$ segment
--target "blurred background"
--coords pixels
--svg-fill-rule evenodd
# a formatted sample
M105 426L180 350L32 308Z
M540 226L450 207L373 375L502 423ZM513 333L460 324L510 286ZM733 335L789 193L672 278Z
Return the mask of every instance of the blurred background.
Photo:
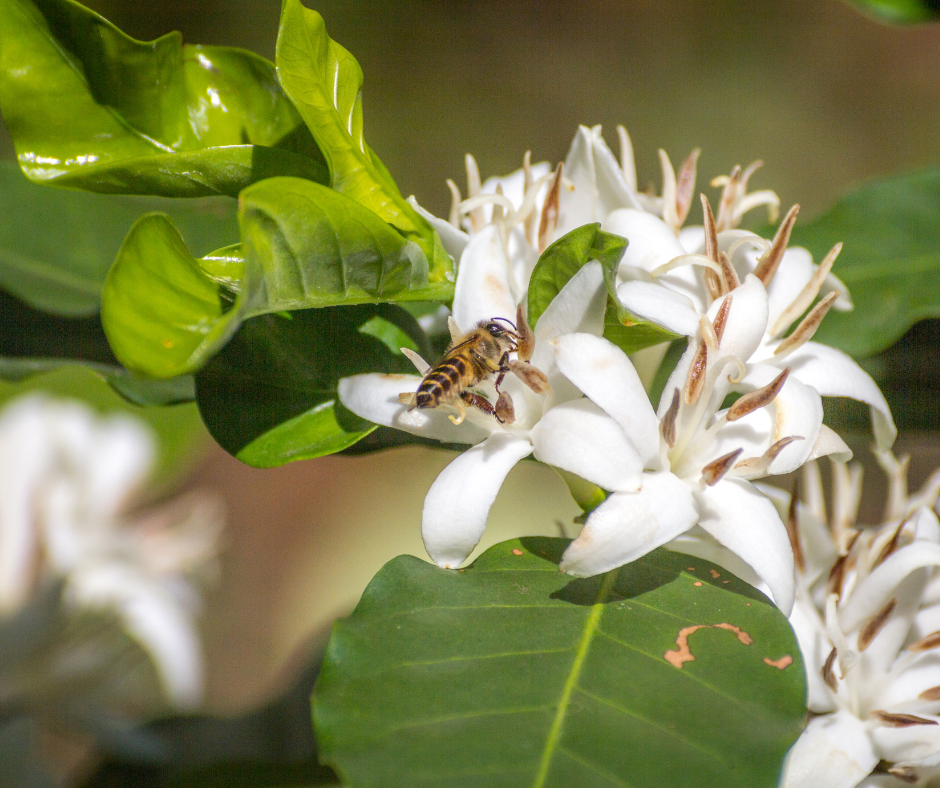
M400 188L439 216L449 209L448 176L464 187L463 156L473 152L485 177L517 169L527 149L535 160L563 160L578 124L602 124L616 153L616 123L625 124L633 138L640 183L660 183L656 150L662 146L677 163L694 147L701 147L699 187L735 166L760 158L767 164L752 180L753 188L776 189L785 208L798 201L809 219L860 180L940 162L940 27L890 28L874 23L838 0L766 0L757 4L715 0L662 0L658 2L466 0L423 2L304 0L324 16L330 35L353 53L363 68L366 138L396 177ZM401 552L424 556L419 530L423 495L452 454L413 448L362 457L330 457L261 472L247 467L220 451L202 429L194 405L157 413L171 438L164 469L188 486L215 488L226 498L229 519L223 575L206 614L209 708L233 712L266 697L327 636L332 619L352 608L369 579L388 560ZM175 28L188 42L242 46L273 59L280 4L277 0L165 0L161 3L85 0L89 6L138 39L151 39ZM513 471L493 510L484 546L524 533L570 534L576 509L553 471L524 462ZM88 373L58 373L29 384L84 394L104 410L127 406ZM940 460L928 437L904 436L897 451L914 451L912 481L917 485ZM0 128L0 158L13 158L11 141ZM866 461L866 437L855 442ZM868 492L877 518L878 492ZM23 387L5 386L0 392L6 397Z

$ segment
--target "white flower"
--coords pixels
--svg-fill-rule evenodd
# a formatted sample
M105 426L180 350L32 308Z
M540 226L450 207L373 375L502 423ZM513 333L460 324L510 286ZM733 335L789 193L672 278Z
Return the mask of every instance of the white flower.
M148 654L171 704L190 708L200 700L202 677L201 655L195 622L199 598L190 580L213 558L220 517L216 503L195 495L133 518L123 513L127 503L148 473L154 457L153 437L141 423L125 417L98 418L82 404L29 396L6 408L0 417L0 636L28 623L32 608L53 588L61 587L62 615L83 620L99 615L105 623L73 632L79 643L69 642L68 650L91 653L106 631L124 631ZM6 692L43 696L65 694L70 682L88 684L90 663L63 651L58 657L49 652L29 658L37 664L59 665L38 683L34 676L25 684L15 665L0 665ZM93 660L98 682L109 683L108 671L116 669L99 655ZM50 638L43 648L66 647ZM82 631L90 641L81 645Z
M444 469L431 488L424 504L422 534L427 551L439 566L455 568L466 559L483 535L489 510L506 475L519 460L531 454L542 460L568 432L582 433L587 440L587 451L616 451L620 446L608 446L610 437L594 430L601 411L589 402L563 377L555 364L550 342L562 334L581 332L598 335L602 332L606 294L599 262L586 264L562 289L535 325L536 343L531 363L547 375L551 390L538 395L511 374L506 377L501 388L513 398L515 423L503 424L471 407L463 424L453 424L442 409L410 409L399 402L399 394L417 390L421 376L368 374L341 379L338 392L345 407L373 422L444 442L472 445ZM460 331L467 331L479 321L497 318L515 319L517 302L510 283L509 264L498 226L490 224L475 234L467 246L459 269L452 315ZM418 359L419 372L424 373L428 364ZM477 387L492 392L492 383Z
M658 414L653 410L630 361L620 349L604 339L581 335L559 337L554 343L559 370L607 413L607 432L625 434L631 451L619 461L632 473L619 472L620 484L610 477L613 468L605 457L571 450L572 461L562 466L562 458L546 456L546 460L614 492L590 515L581 534L567 549L561 567L572 574L593 575L632 561L697 525L740 557L765 581L779 607L788 612L793 602L793 557L786 530L774 506L748 479L792 471L813 457L834 452L850 457L847 447L822 422L821 401L813 390L785 374L758 384L749 360L764 333L768 311L766 290L752 275L740 287L712 305L698 335L680 361L665 388ZM745 393L731 408L721 408L725 397L732 391ZM571 435L570 442L575 448L591 439Z
M619 266L617 294L622 304L636 316L688 337L697 331L699 318L716 298L734 289L749 274L755 274L767 287L769 312L765 333L751 360L781 370L789 366L792 376L815 389L822 396L846 396L870 405L875 438L882 451L891 447L897 432L886 401L872 378L846 353L809 340L831 306L844 310L853 308L845 286L830 272L841 246L836 246L818 267L806 249L786 248L799 207L791 209L771 242L752 233L734 229L743 211L769 199L765 191L746 196L744 189L749 172L727 178L717 221L704 198L705 227L679 230L677 225L646 211L628 208L611 211L603 219L603 230L628 238L629 244ZM822 293L823 298L788 336L791 327Z
M797 602L791 618L806 663L809 691L808 708L816 714L788 756L783 784L787 788L923 784L940 770L940 608L935 567L940 566L940 524L931 508L937 499L940 477L936 473L920 494L908 497L906 487L906 466L887 454L879 456L892 481L886 522L877 528L857 529L854 524L860 491L860 475L834 465L834 511L828 521L822 504L818 471L808 466L804 474L805 502L790 508L799 572ZM867 776L884 760L888 774Z

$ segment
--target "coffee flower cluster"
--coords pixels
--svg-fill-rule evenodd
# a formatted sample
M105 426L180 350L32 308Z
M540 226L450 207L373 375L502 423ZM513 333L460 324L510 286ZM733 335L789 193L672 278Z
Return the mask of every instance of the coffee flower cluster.
M745 211L766 205L774 215L779 203L773 192L747 192L754 166L717 181L722 188L715 212L703 195L704 225L683 227L695 196L697 151L676 172L662 151L663 195L638 192L629 137L621 128L621 161L610 152L598 128L580 128L563 165L531 165L527 154L522 171L481 183L475 162L467 157L467 199L452 182L453 204L448 221L424 212L459 265L450 323L457 339L482 321L514 321L541 252L568 232L591 222L629 242L611 284L598 261L587 262L568 280L535 324L531 363L544 373L548 386L538 392L508 373L495 391L496 376L487 376L473 389L494 405L497 396L512 403L513 420L470 407L463 420L449 418L448 407L414 408L407 404L433 359L414 358L419 375L358 375L340 381L340 398L348 408L370 421L448 443L470 445L435 480L424 505L422 532L429 554L439 565L456 569L480 541L491 505L510 468L527 455L608 491L565 553L561 568L574 575L591 576L631 561L691 531L731 550L761 579L781 608L789 614L795 595L793 555L786 528L773 503L752 483L760 477L793 471L821 455L846 460L851 454L840 438L822 423L822 396L849 396L871 405L876 441L887 450L896 433L887 404L874 382L848 356L810 340L829 308L852 308L845 288L831 273L838 246L817 266L805 250L787 248L797 209L789 211L772 240L736 228ZM610 291L632 315L688 337L688 347L670 375L658 406L651 402L642 381L651 377L603 334ZM643 364L664 356L647 352ZM452 500L468 503L455 511Z

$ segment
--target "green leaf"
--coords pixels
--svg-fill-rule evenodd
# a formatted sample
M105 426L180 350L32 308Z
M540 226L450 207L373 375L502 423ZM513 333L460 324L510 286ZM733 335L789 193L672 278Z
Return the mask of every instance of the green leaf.
M940 167L871 182L850 193L825 214L803 226L797 223L790 243L807 247L818 261L837 242L845 242L833 271L848 287L856 307L852 312L830 311L814 337L816 341L838 347L854 356L867 356L893 345L917 320L940 315Z
M398 327L415 340L422 333L413 318L400 308L386 304L314 309L291 312L290 319L272 313L247 320L230 343L196 375L197 401L206 426L219 444L242 461L256 467L275 467L289 462L326 455L348 448L374 430L376 426L351 414L336 403L339 378L368 371L403 372L413 368L402 355L392 352L382 341L360 330L378 317Z
M323 18L316 12L306 8L297 0L284 0L276 49L277 75L285 91L299 111L323 153L329 167L331 187L372 211L410 240L419 244L434 268L435 258L444 252L435 248L435 233L424 219L404 200L386 168L366 143L363 135L362 90L363 75L360 66L352 55L328 36Z
M628 353L662 342L674 339L675 335L658 326L635 318L620 305L615 289L616 271L627 245L627 239L601 230L599 222L577 228L551 244L541 255L530 278L528 301L528 320L533 327L552 300L570 279L587 263L593 260L601 261L608 293L604 336Z
M129 228L141 214L159 207L168 213L200 254L216 249L237 236L234 202L226 199L173 200L88 194L70 190L52 190L30 182L13 163L1 162L0 167L0 279L0 286L36 308L66 316L79 316L97 313L106 274Z
M180 33L171 33L151 42L136 41L93 12L70 0L0 0L0 110L14 142L20 164L30 179L96 191L193 197L220 194L234 196L247 184L274 175L288 173L326 182L329 175L321 153L278 83L271 62L249 52L225 47L182 45Z
M566 540L533 538L503 543L486 552L468 570L446 571L406 555L393 560L373 579L351 617L336 624L314 696L314 724L323 757L350 788L412 786L511 788L714 786L757 788L776 786L783 757L804 726L805 681L799 649L785 617L759 592L709 562L661 549L619 570L591 579L573 579L557 571ZM694 659L678 666L666 659L685 633ZM691 635L686 627L705 627Z
M192 257L179 233L165 215L153 213L141 217L128 234L107 277L102 295L101 321L115 356L127 368L155 378L170 378L190 373L201 367L235 333L250 289L244 285L234 296ZM209 269L215 263L221 266L227 261L241 275L243 266L221 254L210 256Z
M930 0L849 0L849 4L854 6L861 12L877 21L888 23L899 24L921 23L936 20L940 15L940 8L937 3Z
M261 182L245 190L239 198L239 218L245 257L260 271L264 282L264 299L253 308L254 313L313 307L395 300L446 300L453 296L453 275L438 269L429 275L428 260L418 244L406 239L371 211L340 193L305 179L282 177Z

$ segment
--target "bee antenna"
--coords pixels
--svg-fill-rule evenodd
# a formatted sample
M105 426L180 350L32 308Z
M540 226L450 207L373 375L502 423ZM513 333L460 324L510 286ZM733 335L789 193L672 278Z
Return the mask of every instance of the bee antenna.
M515 324L507 318L500 317L496 317L491 320L494 322L498 321L503 322L507 324L512 328L513 332L517 332L517 328Z

